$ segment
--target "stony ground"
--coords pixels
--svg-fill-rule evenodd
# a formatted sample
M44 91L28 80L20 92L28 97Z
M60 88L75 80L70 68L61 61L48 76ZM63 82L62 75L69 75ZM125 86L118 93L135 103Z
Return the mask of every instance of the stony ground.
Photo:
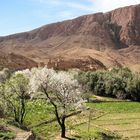
M15 140L27 140L32 134L29 130L29 132L22 130L21 129L14 126L8 125L7 127L13 132L16 134Z

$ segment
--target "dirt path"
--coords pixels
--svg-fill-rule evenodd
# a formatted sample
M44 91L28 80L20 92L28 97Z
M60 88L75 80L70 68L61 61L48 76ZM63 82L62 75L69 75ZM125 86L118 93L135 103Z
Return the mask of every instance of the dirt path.
M29 138L32 134L32 133L30 130L29 132L22 130L21 129L14 126L8 125L7 126L8 130L9 129L16 134L16 138L13 140L28 140Z

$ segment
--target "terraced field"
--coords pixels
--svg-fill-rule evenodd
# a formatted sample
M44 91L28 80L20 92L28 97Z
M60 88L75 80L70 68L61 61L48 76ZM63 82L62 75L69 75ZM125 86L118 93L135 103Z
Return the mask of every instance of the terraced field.
M117 134L123 138L131 139L132 140L139 140L140 138L140 113L113 113L109 114L105 114L107 115L101 117L94 121L93 122L92 124L95 125L100 128L103 129L110 131Z
M107 112L104 115L96 119L93 118L91 121L91 129L96 126L97 128L105 130L115 134L121 137L121 139L138 140L140 140L140 103L132 102L121 102L113 101L115 102L110 102L96 103L90 104L88 105L92 108L95 108Z

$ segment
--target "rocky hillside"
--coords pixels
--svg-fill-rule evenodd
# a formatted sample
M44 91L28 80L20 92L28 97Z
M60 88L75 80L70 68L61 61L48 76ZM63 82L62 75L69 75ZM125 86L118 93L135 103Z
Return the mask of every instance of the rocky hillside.
M57 66L67 68L74 67L83 69L85 64L85 69L97 69L102 66L102 69L107 68L114 66L124 66L122 65L130 66L135 65L140 63L140 5L136 5L117 9L107 13L99 13L82 16L75 19L46 25L44 26L28 32L16 34L0 38L0 49L4 52L19 54L31 59L37 62L37 63L46 64L53 67ZM59 64L56 64L57 58L61 58ZM88 56L93 59L87 59Z
M54 69L65 70L75 68L80 69L84 71L93 70L93 71L98 70L106 70L106 66L105 68L104 64L97 60L90 57L85 57L81 58L75 59L69 58L70 59L66 58L68 59L64 58L66 59L61 58L49 59L48 64L47 62L48 68L52 68L53 67Z

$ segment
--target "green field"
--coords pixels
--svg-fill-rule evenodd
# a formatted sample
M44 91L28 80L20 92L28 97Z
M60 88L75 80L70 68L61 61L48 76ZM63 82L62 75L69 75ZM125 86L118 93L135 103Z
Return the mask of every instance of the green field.
M102 102L98 103L88 103L87 106L91 109L87 110L86 110L79 114L75 116L73 116L67 119L67 135L74 138L81 140L87 139L90 137L100 137L100 139L119 139L118 136L121 139L140 139L140 126L139 128L140 122L140 104L136 102L124 101L120 101L109 98L102 98ZM44 102L40 101L36 101L38 102L34 102L34 104L30 103L29 107L29 111L25 121L29 128L30 126L38 136L43 139L53 140L55 139L59 139L59 134L60 130L58 125L56 121L50 122L52 123L46 122L56 117L52 114L52 107Z
M134 140L140 139L140 103L132 102L110 102L106 103L101 103L89 104L90 107L105 111L105 112L109 112L108 113L101 117L97 119L93 120L92 119L92 124L97 126L97 127L102 129L107 130L120 136L125 139L129 139Z
M67 136L79 140L88 140L92 139L107 140L123 139L134 140L139 140L140 138L140 103L127 101L119 101L115 99L98 97L99 103L87 103L86 106L90 109L86 110L85 110L81 113L77 115L68 118L66 123L67 125ZM59 134L60 136L60 130L59 126L55 120L52 119L56 118L55 117L52 112L53 110L52 106L51 106L44 101L42 100L36 100L38 101L30 102L28 104L28 112L25 120L25 124L34 131L36 135L40 138L44 140L61 140ZM54 121L48 122L51 120L53 120ZM3 120L0 121L3 122Z

